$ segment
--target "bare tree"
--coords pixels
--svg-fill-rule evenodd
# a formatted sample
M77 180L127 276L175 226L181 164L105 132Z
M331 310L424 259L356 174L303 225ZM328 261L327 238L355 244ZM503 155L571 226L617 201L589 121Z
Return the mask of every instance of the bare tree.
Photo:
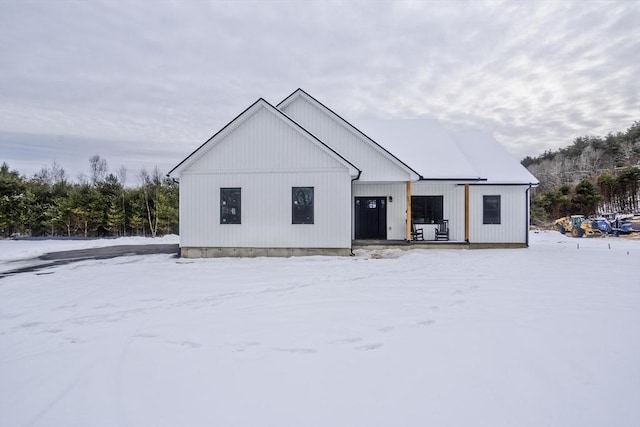
M579 170L584 172L589 175L595 175L600 167L600 162L603 155L603 150L595 149L591 146L586 146L583 150L577 160L577 166Z
M101 158L99 155L94 155L89 159L90 165L90 172L91 182L94 186L103 181L105 178L108 171L108 168L106 160Z
M125 166L121 166L118 171L118 178L122 187L121 188L122 207L123 217L123 225L122 223L123 231L123 236L126 236L126 214L125 193L125 189L127 177L127 170Z
M157 234L159 217L158 212L162 178L160 172L156 166L152 175L151 175L143 168L140 173L139 178L143 192L144 201L146 210L148 223L152 237L156 237Z
M51 185L53 185L66 182L66 173L64 169L55 161L54 161L51 167L44 167L37 173L33 176L39 181Z

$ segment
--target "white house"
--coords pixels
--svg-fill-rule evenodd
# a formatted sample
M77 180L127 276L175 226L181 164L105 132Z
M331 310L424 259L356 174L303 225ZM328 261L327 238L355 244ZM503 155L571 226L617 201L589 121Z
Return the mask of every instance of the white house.
M299 88L275 107L262 99L258 100L176 166L168 175L180 182L180 255L187 257L329 254L349 254L353 246L373 242L384 244L424 245L435 239L435 229L447 224L446 243L467 247L524 247L528 244L529 189L539 183L491 137L484 135L449 135L436 121L420 120L363 123L357 128ZM422 230L423 241L412 241L414 229Z

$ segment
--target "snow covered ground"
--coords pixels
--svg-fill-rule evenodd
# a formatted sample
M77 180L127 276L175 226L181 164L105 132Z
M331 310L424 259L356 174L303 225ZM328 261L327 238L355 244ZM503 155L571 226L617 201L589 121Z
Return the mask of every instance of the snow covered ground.
M13 262L17 262L34 258L49 252L63 251L121 245L168 244L179 244L179 236L175 235L167 235L165 236L156 238L134 237L123 237L115 239L80 239L76 240L63 238L59 239L43 240L30 239L20 240L0 240L0 268L5 268Z
M531 235L531 248L507 250L434 250L358 252L356 257L323 257L185 260L162 254L79 262L32 273L17 274L0 280L0 425L5 426L598 426L640 426L640 241L610 238L573 240L551 231ZM0 241L1 265L7 264L19 250L32 255L61 249L58 243Z

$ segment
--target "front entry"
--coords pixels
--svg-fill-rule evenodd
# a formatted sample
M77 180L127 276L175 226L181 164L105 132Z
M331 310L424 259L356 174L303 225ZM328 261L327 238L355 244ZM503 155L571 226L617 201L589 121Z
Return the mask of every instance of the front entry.
M382 198L370 197L355 197L355 239L367 239L386 240L387 236L386 229L386 197Z

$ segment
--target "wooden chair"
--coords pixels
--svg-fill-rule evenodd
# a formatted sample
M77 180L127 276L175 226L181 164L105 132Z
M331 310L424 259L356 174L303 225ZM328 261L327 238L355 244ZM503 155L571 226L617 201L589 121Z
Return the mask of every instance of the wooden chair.
M445 219L438 223L435 230L435 239L436 241L440 240L444 240L448 241L449 239L449 235L448 220Z
M424 237L423 230L422 228L416 228L416 227L412 220L411 227L412 225L411 236L412 241L424 241Z

